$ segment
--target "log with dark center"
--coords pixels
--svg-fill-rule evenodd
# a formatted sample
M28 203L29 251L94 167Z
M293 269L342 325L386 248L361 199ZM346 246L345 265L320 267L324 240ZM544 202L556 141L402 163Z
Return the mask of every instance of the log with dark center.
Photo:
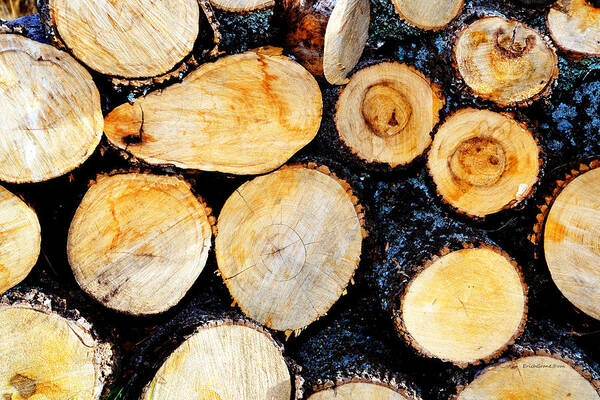
M100 398L108 374L112 373L112 352L109 345L98 341L92 331L90 324L80 317L74 319L61 315L51 308L51 300L36 292L29 292L18 303L0 299L0 334L3 339L0 343L0 395L3 399L20 400L51 399L85 399L96 400Z
M324 76L330 84L346 84L348 74L358 62L367 41L370 16L370 3L366 0L283 0L280 17L282 30L284 34L284 46L313 74L317 76Z
M464 109L455 113L442 124L435 136L428 158L428 167L438 192L445 201L462 213L476 217L482 217L516 206L532 195L534 186L538 181L540 170L540 150L536 141L527 127L507 116L486 110Z
M360 70L352 76L348 85L343 89L337 102L335 120L340 138L352 152L368 162L385 163L393 167L409 163L416 157L422 154L431 142L430 133L438 121L439 113L445 102L444 98L439 87L434 84L419 71L407 65L393 62L384 62Z
M352 277L360 259L363 232L361 208L349 185L335 176L325 166L318 169L295 165L255 179L244 184L232 194L223 207L218 220L218 233L215 246L219 270L233 298L245 314L270 328L289 332L302 329L326 313L342 294Z
M499 17L485 17L464 28L459 35L455 45L454 56L460 76L476 95L484 99L493 101L502 106L525 105L541 96L548 95L552 83L558 75L557 57L553 50L538 32L517 21L512 21Z
M111 143L150 164L170 164L181 168L223 172L237 174L256 174L268 172L280 166L315 137L321 123L322 105L321 92L315 79L300 65L280 54L279 49L267 48L221 58L213 63L206 63L186 77L184 81L115 108L105 119L105 134Z
M2 109L0 116L0 180L19 183L44 181L64 174L76 168L92 154L101 139L103 124L99 93L89 73L69 55L52 47L15 34L0 34L0 105Z
M559 48L566 52L581 56L600 56L600 2L596 1L582 0L558 0L549 11L547 15L547 27L554 41Z
M422 270L410 278L404 289L395 321L398 330L404 335L408 342L424 355L441 359L462 366L488 360L502 353L522 331L526 318L526 287L516 263L496 247L481 245L476 245L453 251L444 248L440 255L423 262Z
M40 252L41 238L41 228L36 213L31 208L15 195L0 186L0 295L22 281L29 273L37 261Z
M395 10L407 23L420 28L428 30L439 30L445 27L461 13L464 5L464 0L391 0L394 5Z
M564 179L559 181L553 195L547 198L547 204L542 207L542 213L539 218L539 226L535 229L542 238L544 255L553 280L557 287L570 302L586 314L596 319L600 319L600 205L597 189L600 185L600 163L594 162L589 165L581 165L579 170L575 170Z
M202 325L178 347L166 360L159 369L152 381L147 385L141 398L143 400L195 399L211 400L234 399L255 399L288 400L292 397L293 383L291 375L282 353L282 349L272 338L269 333L252 323L248 322L225 320L214 320Z
M198 277L205 265L211 243L210 209L192 193L188 184L177 177L132 173L99 177L85 195L75 214L69 230L67 249L68 258L76 279L84 291L107 307L129 314L153 314L168 310L182 298Z
M205 12L206 6L201 0L162 0L149 2L136 0L41 0L38 6L42 19L51 38L57 45L66 49L90 68L101 74L129 79L149 78L164 75L172 70L191 54L194 48L200 32L208 22ZM200 49L212 49L214 44L212 37L200 45Z

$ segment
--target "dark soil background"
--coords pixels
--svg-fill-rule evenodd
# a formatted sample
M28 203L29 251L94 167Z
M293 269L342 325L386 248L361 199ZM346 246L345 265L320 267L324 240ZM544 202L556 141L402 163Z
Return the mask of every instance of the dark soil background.
M563 338L574 341L582 350L581 356L600 362L600 323L576 310L554 286L543 261L534 259L535 248L527 239L533 228L538 205L570 168L600 156L600 58L571 59L558 50L560 73L549 98L536 101L527 107L503 109L515 113L515 118L529 122L545 152L544 176L533 199L518 209L501 213L484 221L471 221L457 214L439 201L425 168L424 156L407 167L391 170L381 166L362 163L339 143L332 118L338 89L319 80L324 98L323 122L317 138L289 162L316 161L330 165L334 171L351 182L366 208L371 235L365 242L361 264L347 295L335 304L328 315L310 326L297 337L286 341L282 333L275 334L285 345L287 355L302 365L309 382L314 382L317 376L328 377L335 370L367 370L380 363L392 372L406 375L420 386L424 400L445 399L454 394L455 384L471 378L482 366L461 369L416 355L395 333L389 314L385 312L388 298L382 295L389 275L398 272L394 259L419 249L420 241L409 239L419 232L433 244L438 234L464 228L488 236L519 262L530 288L528 330L564 329ZM108 311L82 292L75 281L66 257L66 239L70 221L89 184L97 175L123 169L142 169L158 173L178 173L188 179L217 215L225 200L241 184L250 178L213 173L184 171L142 165L114 149L103 139L102 144L87 162L71 174L43 183L5 186L25 199L37 211L42 227L42 251L38 263L29 276L16 290L36 287L64 298L94 324L100 335L113 342L121 358L120 367L110 388L114 391L110 398L138 399L140 388L149 381L162 361L197 321L193 318L203 310L230 311L231 298L217 273L214 251L197 282L177 307L159 316L139 318ZM469 0L459 18L442 32L426 32L406 25L395 15L391 3L385 0L371 0L372 23L369 41L359 67L381 60L395 60L414 65L442 87L447 102L440 119L465 106L499 110L494 104L474 98L455 74L451 53L454 39L460 28L484 15L502 15L522 21L547 35L544 10L527 8L507 0ZM277 45L281 36L272 10L239 16L221 12L217 13L224 32L223 49L231 53L266 44ZM105 113L126 100L129 92L115 92L103 77L93 74L102 93ZM8 23L23 26L30 37L44 42L37 15Z

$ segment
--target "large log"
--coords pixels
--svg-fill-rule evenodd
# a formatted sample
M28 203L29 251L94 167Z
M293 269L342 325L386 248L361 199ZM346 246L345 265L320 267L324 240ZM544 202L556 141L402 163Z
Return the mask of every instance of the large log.
M61 300L49 297L38 291L33 290L25 293L13 292L0 299L0 358L2 362L0 366L0 393L4 399L71 399L75 398L95 400L100 399L105 383L113 373L113 353L110 345L99 340L90 325L77 311L65 309Z
M0 186L0 295L22 281L29 273L36 263L40 252L41 238L41 228L36 212L14 194Z
M177 304L196 280L205 266L211 244L211 212L204 202L195 196L186 182L174 176L164 176L136 173L99 176L87 192L77 210L70 226L67 244L67 255L75 277L82 289L93 298L111 309L134 315L154 314L165 311Z
M246 315L273 329L291 332L300 330L326 313L342 294L350 281L359 263L363 238L362 209L349 184L338 178L325 167L295 165L287 167L245 183L232 194L223 207L218 220L215 247L219 270L235 301Z
M16 34L0 34L0 104L3 110L0 120L0 180L18 183L44 181L64 174L76 168L90 156L100 141L102 135L103 123L99 93L89 73L68 54L48 45L36 42Z
M133 86L139 86L153 82L167 80L185 72L200 59L206 58L210 53L215 54L218 42L218 35L213 15L209 4L203 0L152 1L124 0L118 2L85 0L38 0L38 8L45 30L52 42L60 48L69 51L91 69L101 74L114 78L114 84L127 83Z
M186 77L184 81L115 108L105 119L105 134L113 145L150 164L169 164L181 168L241 174L256 174L268 172L280 166L315 137L320 125L322 109L321 92L314 78L301 66L279 53L279 49L270 48L224 57L213 63L207 63Z

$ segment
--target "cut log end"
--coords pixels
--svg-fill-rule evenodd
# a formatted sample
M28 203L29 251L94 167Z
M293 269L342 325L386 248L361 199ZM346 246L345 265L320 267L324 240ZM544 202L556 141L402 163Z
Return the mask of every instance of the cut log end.
M127 78L152 77L165 74L192 52L199 32L201 9L198 0L163 0L150 2L137 0L121 0L117 2L110 0L43 0L47 3L48 19L55 37L81 61L95 71L106 75Z
M335 121L340 138L351 150L361 158L369 162L387 163L393 167L406 164L424 152L431 142L430 133L438 121L439 112L444 104L444 99L438 87L413 68L401 63L384 62L362 69L353 75L338 99Z
M347 184L321 171L300 166L291 166L243 184L226 202L219 216L216 243L216 254L220 272L234 299L246 315L273 329L284 331L299 330L324 315L342 294L358 266L362 243L361 215L355 207L356 200Z
M267 333L254 326L237 322L222 322L214 324L209 324L200 328L171 354L160 368L155 377L147 386L142 396L143 400L194 399L213 400L240 399L244 398L257 399L289 400L292 394L293 386L291 375L280 348Z
M486 110L463 109L448 118L439 129L435 136L428 158L428 168L439 193L446 202L462 213L475 217L483 217L517 205L530 196L538 179L540 168L540 150L536 141L532 134L526 127L507 116Z
M401 308L395 320L397 328L403 333L411 345L425 355L448 361L460 366L486 361L501 353L521 332L526 319L526 288L520 272L509 257L497 249L489 247L477 247L458 250L436 258L410 281L401 300Z
M600 222L600 201L596 190L600 185L600 168L595 168L577 176L563 188L553 202L545 222L543 238L545 258L553 280L559 289L568 300L585 313L596 319L600 319Z
M37 261L40 252L41 236L41 228L36 213L31 208L15 195L0 186L0 225L2 229L0 233L0 295L6 291L21 282L29 273Z
M339 85L347 83L347 76L359 61L368 38L368 33L370 18L370 2L366 0L338 0L328 22L324 38L323 61L323 70L325 78L329 83Z
M502 106L524 105L540 97L548 94L552 83L558 75L557 57L554 51L538 32L517 21L510 21L500 17L485 17L468 26L459 34L454 51L455 60L461 77L476 95L484 99L493 101Z
M397 14L409 24L425 30L439 30L445 27L461 13L464 5L464 0L406 0L392 0Z
M352 400L356 399L367 400L415 400L416 398L389 386L374 381L370 382L364 381L350 381L336 386L320 390L308 397L308 400Z
M568 363L560 359L548 356L535 355L501 363L487 369L459 393L456 400L495 400L518 399L549 399L598 400L600 397L593 384Z
M547 27L553 39L557 46L566 52L582 56L600 56L600 3L586 0L558 0L549 11L547 17Z
M0 103L4 106L0 118L0 157L3 161L0 167L0 180L17 183L44 181L59 176L76 168L92 154L101 139L103 124L99 93L89 73L71 57L51 46L36 42L16 34L0 34Z
M210 0L210 3L215 7L222 10L231 12L240 13L261 10L272 7L276 4L274 0Z
M105 134L112 144L132 154L137 158L151 164L170 164L181 168L214 171L237 174L258 174L268 172L280 166L315 137L321 123L322 105L321 92L316 81L304 68L287 57L275 54L272 48L269 55L262 51L253 51L221 58L213 63L206 63L186 77L181 84L176 84L138 99L132 104L123 104L111 112L105 119Z
M25 304L8 305L3 303L0 307L0 334L3 339L0 345L0 356L2 360L0 371L0 395L4 399L21 400L42 398L63 399L79 398L92 399L99 399L105 382L106 374L111 371L112 353L110 346L98 342L91 333L89 325L81 320L70 320L46 309L36 309L33 305Z
M212 232L207 208L192 193L188 184L177 177L132 173L101 177L88 190L76 212L69 230L67 249L68 257L76 279L84 291L104 305L112 309L135 315L160 313L175 305L186 293L204 268L211 243Z

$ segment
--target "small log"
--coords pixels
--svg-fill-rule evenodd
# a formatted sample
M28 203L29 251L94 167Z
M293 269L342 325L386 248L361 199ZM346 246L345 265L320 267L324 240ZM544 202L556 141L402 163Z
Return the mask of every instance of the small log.
M0 224L1 228L0 233L0 295L22 281L29 273L36 263L40 252L41 238L41 230L38 218L34 210L14 194L0 186Z
M255 179L244 184L232 194L223 207L218 220L218 233L215 245L219 270L234 300L246 315L272 329L291 332L300 330L326 313L342 294L350 281L359 263L363 238L362 211L348 183L339 179L325 167L294 165Z
M350 82L342 91L337 102L335 120L340 139L357 156L369 162L385 163L393 167L410 163L414 158L422 154L431 142L430 134L439 119L439 111L443 108L445 101L440 88L434 84L419 71L409 66L395 62L384 62L361 69L351 77Z
M222 10L233 12L247 12L251 11L260 10L272 7L276 4L274 0L210 0L211 4L215 7Z
M594 161L589 164L582 164L557 183L552 195L546 197L545 204L540 207L541 213L537 219L538 223L534 230L537 234L535 241L543 244L543 253L553 281L564 296L581 311L595 319L600 319L600 252L598 251L600 239L599 231L600 203L596 190L600 185L600 162Z
M0 358L2 362L0 369L0 395L5 399L100 399L106 381L113 372L113 355L111 346L98 340L90 324L75 311L70 310L63 312L57 301L34 290L26 293L13 293L9 296L0 299L0 334L3 339L0 343Z
M501 354L522 331L526 318L527 289L519 268L509 256L496 247L484 244L466 244L464 248L452 251L446 248L442 249L440 255L404 271L410 278L404 289L400 302L400 309L395 312L396 327L411 345L424 355L448 361L460 366L487 361Z
M91 186L77 209L69 230L67 246L67 255L77 282L86 293L108 308L134 315L156 314L165 311L179 302L198 277L205 265L211 244L211 222L210 209L194 195L185 181L173 176L162 176L137 173L129 173L110 176L100 176Z
M565 52L574 54L578 56L600 56L600 2L587 0L558 0L550 9L547 15L547 27L556 45Z
M284 39L284 45L314 76L324 76L329 83L339 85L347 82L347 76L358 62L368 39L368 32L370 17L370 3L366 0L283 0L280 18Z
M226 318L207 321L182 343L166 360L159 369L152 381L145 387L141 400L194 399L196 398L214 400L227 399L258 399L281 400L297 399L294 389L294 377L282 353L283 347L273 339L269 333L254 323L246 320L234 320Z
M459 74L476 96L493 101L501 106L527 105L538 98L549 94L551 85L558 75L557 57L553 49L537 31L517 21L513 21L500 17L485 17L467 26L459 33L454 50L454 56Z
M71 57L49 45L39 43L16 34L0 34L0 102L3 111L0 120L0 180L17 183L44 181L64 174L76 168L92 154L101 139L103 124L99 93L89 73Z
M464 0L392 0L396 13L409 24L422 29L429 30L439 30L444 28L460 14L464 6Z
M537 321L538 327L533 328L537 331L546 330L533 336L528 331L513 347L507 356L479 372L474 379L464 387L459 387L455 400L495 400L518 399L553 399L596 400L600 399L600 377L596 365L584 356L582 352L563 331L547 321Z
M539 179L541 162L541 150L528 127L505 115L490 111L467 108L456 112L443 123L436 134L428 158L428 169L442 199L461 213L474 217L482 218L505 209L514 208L532 195Z
M321 123L322 105L321 93L316 81L305 69L288 58L279 54L276 48L268 48L225 57L214 62L205 64L185 78L183 82L117 107L105 118L105 134L112 144L151 164L169 164L181 168L241 174L258 174L270 171L280 166L315 137Z
M193 64L196 60L193 51L201 57L216 52L218 36L210 7L205 0L163 0L150 2L137 0L121 0L117 2L109 0L38 0L38 9L47 34L53 43L60 48L69 51L91 69L103 75L130 80L132 85L140 85L146 81L155 82L186 72L189 64Z

